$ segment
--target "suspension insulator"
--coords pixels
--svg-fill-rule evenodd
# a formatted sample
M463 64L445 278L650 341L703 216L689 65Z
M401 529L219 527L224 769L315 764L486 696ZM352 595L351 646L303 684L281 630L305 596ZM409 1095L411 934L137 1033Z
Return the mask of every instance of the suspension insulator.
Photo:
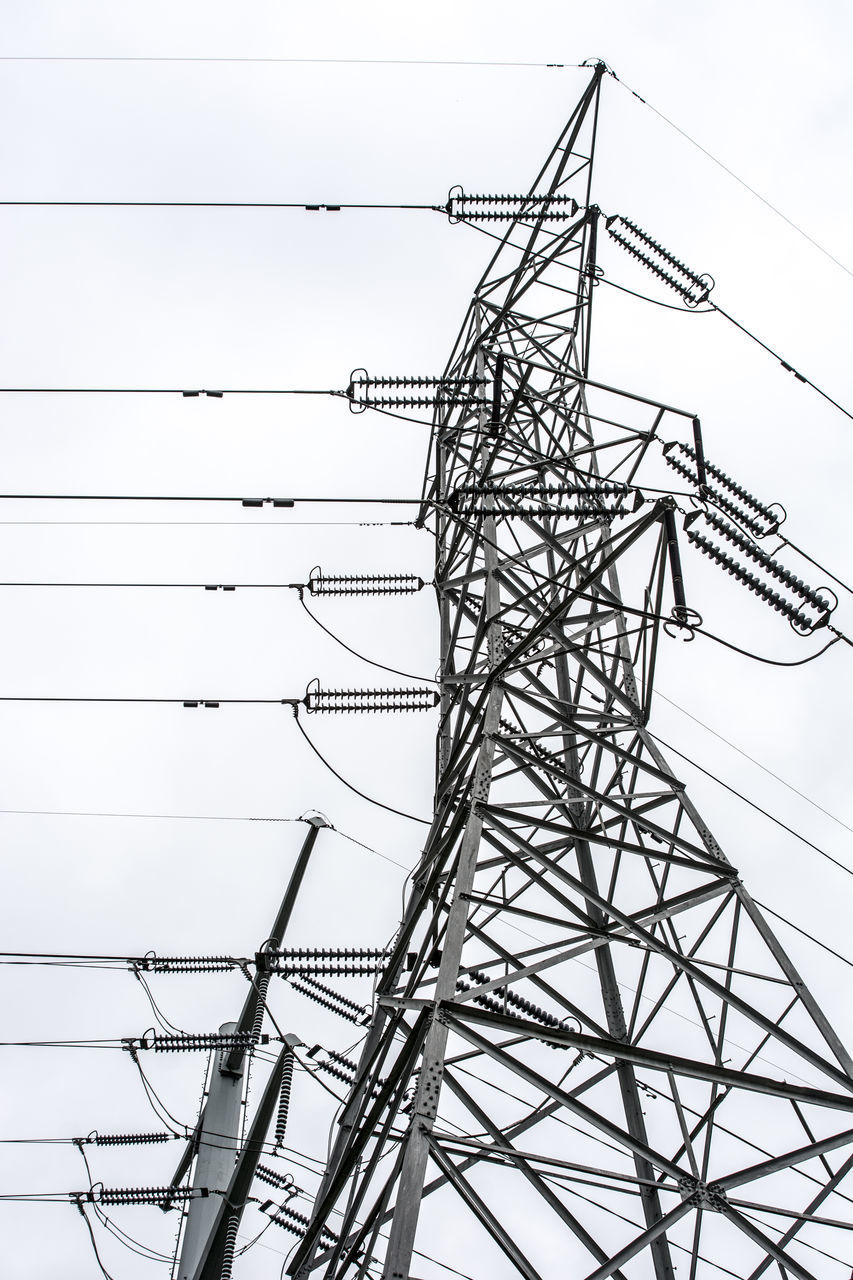
M208 1188L194 1188L177 1186L132 1188L107 1188L99 1186L88 1191L86 1197L89 1201L113 1206L144 1204L160 1205L167 1201L185 1201L197 1198L207 1198L209 1194Z
M294 948L283 951L264 951L256 954L256 966L260 972L273 972L283 976L300 975L358 976L373 975L382 971L390 953L385 949L367 948L359 949L353 948L341 949Z
M280 1190L291 1190L293 1187L293 1176L289 1173L285 1174L281 1174L277 1171L260 1164L256 1167L255 1175L259 1180Z
M828 611L824 605L822 616L817 619L808 617L801 608L784 598L702 534L691 528L686 528L688 540L732 576L736 578L751 591L766 601L772 608L786 617L800 630L811 631L820 622L826 618Z
M308 976L288 978L291 987L319 1005L326 1008L356 1025L364 1025L369 1016L363 1007L332 989Z
M288 1205L275 1205L273 1201L268 1201L260 1206L260 1211L268 1216L273 1223L299 1237L303 1237L309 1225L309 1218L293 1209ZM326 1227L322 1227L320 1231L320 1242L322 1247L327 1248L337 1243L339 1238L336 1234Z
M235 1256L240 1220L240 1213L232 1213L228 1215L218 1280L232 1280L233 1272L233 1265Z
M141 1040L139 1048L152 1048L156 1052L186 1052L218 1050L250 1050L259 1044L269 1044L269 1035L254 1036L250 1033L221 1034L215 1033L183 1033L176 1035L164 1035L154 1034Z
M605 226L611 237L655 275L681 296L687 305L695 307L707 299L713 286L713 280L707 275L700 276L682 263L630 220L621 216L614 216L606 219Z
M501 718L499 724L506 735L516 738L520 735L525 736L524 746L527 750L545 763L554 764L561 768L563 762L557 753L549 750L533 739L526 736L523 730L515 726L505 718ZM520 639L524 639L523 632Z
M671 441L663 447L663 454L667 464L692 483L703 486L705 495L759 539L777 531L781 521L771 506L762 503L744 488L706 458L702 458L706 477L703 482L698 475L699 470L697 453L692 447L679 441ZM696 467L695 471L673 454L676 449ZM714 477L716 484L707 478Z
M235 958L224 956L177 957L162 957L151 955L144 957L141 961L135 960L129 961L132 968L159 974L203 972L225 972L239 966Z
M544 484L509 484L497 482L484 482L477 484L462 486L455 493L467 495L506 495L514 497L550 497L556 495L579 495L587 497L611 496L632 494L636 491L625 482L606 478L590 477L575 481Z
M548 503L528 504L506 502L502 500L493 500L489 503L471 503L454 505L453 510L456 515L491 516L498 518L542 516L572 516L595 520L610 519L631 513L637 507L619 502L609 504L603 503L585 504Z
M382 962L375 961L367 964L335 964L331 962L305 962L283 965L273 971L286 979L292 976L336 976L341 977L374 976L383 971L384 966Z
M451 189L444 209L453 222L464 220L469 222L522 220L537 221L563 221L575 216L579 207L576 200L568 195L557 193L522 195L505 194L499 195L467 194L458 186Z
M784 584L791 592L807 602L820 613L832 612L818 592L808 586L778 562L756 546L738 530L713 512L706 512L704 517L709 526L745 554L773 577Z
M473 1002L494 1013L505 1015L509 1006L525 1014L529 1019L549 1028L559 1029L563 1025L558 1018L516 994L506 987L499 987L488 993L481 993L472 997ZM456 985L457 992L470 992L473 988L463 979L458 979ZM478 982L486 983L490 980L483 972L471 970L471 977Z
M420 376L370 376L362 369L353 371L345 393L353 410L360 411L368 407L381 408L434 408L439 404L446 406L483 406L487 403L485 395L486 379L474 376L444 377Z
M294 1055L292 1051L284 1056L282 1067L281 1085L277 1113L275 1131L275 1148L279 1147L284 1143L291 1096L294 1064Z
M99 1146L114 1146L145 1145L169 1141L174 1139L177 1135L169 1132L155 1132L153 1133L123 1134L94 1134L89 1138L81 1141L90 1141Z
M375 712L414 712L430 710L437 705L440 699L437 691L424 687L416 687L379 690L322 690L317 686L308 688L303 701L308 713Z
M320 569L313 571L308 583L308 589L313 596L354 596L414 594L425 587L424 580L416 575L408 574L386 575L336 576L324 576Z

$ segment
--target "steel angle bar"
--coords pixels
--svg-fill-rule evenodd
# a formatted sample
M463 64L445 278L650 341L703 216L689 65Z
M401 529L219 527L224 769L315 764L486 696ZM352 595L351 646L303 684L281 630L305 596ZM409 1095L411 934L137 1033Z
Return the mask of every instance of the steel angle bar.
M802 1217L809 1215L825 1201L829 1196L835 1192L838 1185L853 1169L853 1155L851 1155L820 1189L809 1203ZM778 1247L785 1248L795 1237L802 1223L798 1223L791 1226L781 1237L777 1243ZM772 1263L768 1255L750 1274L745 1280L759 1280Z
M598 1034L606 1035L606 1029L600 1026L588 1011L573 1003L566 994L554 988L538 975L534 974L530 978L531 983L535 986L565 1011L566 1015L575 1018L581 1025L585 1025ZM509 965L513 964L515 958L508 950L469 921L470 934L486 945Z
M853 1081L853 1060L826 1016L820 1008L790 958L773 933L758 907L745 888L741 884L738 888L738 895L744 909L767 946L795 989L813 1021L839 1062Z
M509 1140L507 1132L499 1128L461 1085L452 1071L448 1071L446 1077L448 1086L492 1139L492 1150L498 1150L509 1158L563 1222L584 1245L594 1257L601 1261L605 1259L605 1251L541 1176L532 1166L531 1161L539 1158L517 1151ZM456 1140L450 1135L451 1141L473 1144L473 1140ZM617 1280L626 1280L618 1269L615 1273ZM465 1164L473 1163L477 1156L471 1156ZM562 1163L558 1161L549 1161L546 1157L545 1164ZM623 1175L627 1181L632 1181L629 1175Z
M574 661L604 689L612 700L626 709L635 722L640 713L640 707L636 699L632 698L601 669L583 649L575 648L572 653ZM547 629L558 644L565 644L565 636L558 623L552 623ZM501 584L510 589L517 590L519 595L523 594L523 588L516 587L511 576L504 575Z
M680 802L703 842L709 854L720 861L728 863L728 859L684 789L680 791ZM660 768L668 770L669 766L664 755L653 738L643 726L638 726L637 732L650 756L657 762Z
M662 782L671 788L679 802L682 803L682 792L685 786L668 769L661 767L656 756L650 760L628 747L623 747L610 739L618 733L631 732L636 743L646 746L638 727L634 722L616 728L595 730L584 726L573 717L570 722L572 732L584 738L591 744L609 753L626 764L631 765ZM536 709L539 705L535 698L526 691L514 691L512 694ZM554 730L555 736L560 730Z
M462 1019L449 1018L455 1033L544 1095L550 1097L609 1138L628 1153L635 1154L657 1169L678 1181L687 1176L688 1172L665 1155L654 1150L646 1143L636 1138L603 1115L581 1102L574 1096L480 1035Z
M773 1216L779 1216L796 1220L801 1226L806 1225L826 1226L834 1229L853 1232L853 1223L848 1219L829 1218L821 1215L810 1214L804 1211L800 1212L773 1205L739 1199L729 1199L729 1203L738 1209L747 1209Z
M434 1137L447 1153L460 1154L466 1151L480 1152L476 1158L506 1165L508 1160L519 1165L541 1165L546 1169L571 1173L580 1173L628 1187L637 1187L646 1181L637 1175L579 1163L543 1153L516 1148L506 1141L503 1131L490 1120L486 1113L478 1109L477 1118L482 1128L489 1133L492 1141L487 1141L482 1137L469 1137L449 1132L434 1133ZM648 1185L654 1186L663 1191L679 1194L679 1187L675 1184L655 1179L648 1181ZM467 1099L476 1107L472 1099L462 1091L458 1095L463 1102Z
M672 917L723 894L731 895L731 886L723 881L714 885L688 893L661 905L658 909L638 913L635 919L644 926ZM573 959L615 941L628 937L626 929L597 929L591 927L587 932L598 935L581 942L573 940L567 950L561 952L552 963ZM505 985L542 968L541 967L521 969L491 983L479 986L458 999L462 1002L468 1001L496 986ZM528 916L536 914L511 907L504 908L500 904L496 904L499 911L507 910ZM565 922L552 917L552 922L566 927Z
M822 1280L812 1272L808 1270L781 1247L775 1243L744 1215L724 1201L720 1202L719 1211L745 1234L762 1248L769 1257L773 1259L799 1280Z
M726 1191L799 1164L845 1146L853 1146L853 1128L789 1152L784 1155L772 1158L720 1178L715 1178L715 1184Z
M474 1024L491 1026L501 1031L524 1035L543 1042L573 1048L581 1052L627 1062L653 1071L672 1072L681 1077L713 1082L730 1089L737 1088L846 1112L853 1112L853 1098L804 1085L795 1085L769 1077L641 1047L626 1041L589 1036L566 1029L557 1030L518 1016L496 1013L454 1000L440 1003L440 1014L455 1028L460 1020ZM780 1157L780 1169L797 1161ZM808 1159L810 1155L804 1154L799 1158Z
M853 1082L851 1078L747 1002L714 980L691 961L634 922L632 917L621 911L611 902L562 867L556 867L541 858L535 847L522 841L508 828L499 826L506 837L523 846L531 855L550 867L551 872L576 889L586 900L623 925L642 942L678 969L691 976L698 982L783 1044L836 1082L853 1092ZM583 839L590 839L586 832Z
M367 1144L379 1130L378 1121L387 1107L399 1080L412 1069L429 1027L429 1014L424 1010L409 1030L408 1046L395 1065L395 1070L382 1087L371 1108L364 1118L358 1131L353 1132L328 1184L315 1204L309 1226L293 1257L289 1269L289 1273L298 1272L309 1257L319 1238L321 1229L335 1207L338 1198ZM391 1109L385 1126L389 1127L396 1114Z
M503 753L519 761L553 775L559 781L611 810L616 815L629 823L635 822L637 815L634 811L618 803L612 794L598 790L571 774L558 762L536 756L521 749L511 739L501 738ZM695 845L663 827L644 819L642 825L647 834L656 835L662 838L665 843L686 852L697 854L705 861L703 854ZM669 798L675 803L679 804L679 796L673 792Z
M587 1276L585 1280L605 1280L618 1274L618 1268L654 1242L694 1208L685 1201L666 1213L631 1242L620 1250L601 1266Z
M458 1168L441 1149L439 1145L430 1134L428 1139L430 1157L441 1170L447 1180L459 1194L489 1234L520 1273L527 1280L541 1280L540 1276L502 1226L495 1216Z
M655 849L652 853L647 846L618 839L605 833L598 833L594 828L574 826L567 833L556 820L526 814L526 824L547 831L559 831L566 836L571 835L573 840L620 849L621 851L639 855L645 859L654 858L698 873L703 872L718 878L721 870L719 863L707 861L702 852L679 839L672 841L684 847L684 852L693 854L692 858L684 857L671 853L666 849ZM574 887L579 883L563 868L547 862L542 850L521 838L499 818L510 820L519 818L515 812L500 805L484 804L480 807L495 828L517 844L520 849L549 866L553 873ZM607 898L599 901L609 910ZM572 779L572 786L576 784L576 779ZM556 799L554 805L562 803Z
M570 374L572 379L583 386L599 390L666 412L693 420L697 416L694 410L687 410L653 398L645 397L635 392L592 379L580 372ZM535 361L527 360L523 363L530 365L532 369L548 373L553 371L549 366L539 364Z

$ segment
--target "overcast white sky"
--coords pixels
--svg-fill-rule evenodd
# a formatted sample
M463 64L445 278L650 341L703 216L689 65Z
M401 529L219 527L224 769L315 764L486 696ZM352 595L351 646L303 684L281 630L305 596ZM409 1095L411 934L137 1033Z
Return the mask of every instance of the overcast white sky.
M0 198L441 203L455 182L472 191L523 191L584 86L586 72L535 67L395 65L395 61L568 63L601 56L621 79L850 267L851 11L844 3L568 3L297 4L153 2L142 7L34 1L6 8L0 29ZM0 713L0 830L4 853L3 950L251 955L265 936L304 827L230 819L294 818L310 808L401 867L326 831L294 923L294 945L381 945L394 931L405 872L416 860L422 829L357 800L310 755L285 707L65 706L7 702ZM1 208L0 386L343 388L354 365L389 374L440 372L489 249L484 237L428 213ZM428 429L349 411L334 399L2 396L3 493L126 493L314 497L415 497L420 491ZM376 688L394 680L348 656L311 623L291 591L95 591L1 587L0 696L301 697L307 682ZM853 279L613 79L605 83L596 198L607 213L624 212L690 265L717 278L716 300L843 404L853 404L849 351ZM699 412L709 456L761 498L785 503L790 539L849 581L851 422L714 316L679 316L600 287L592 375ZM409 527L357 523L412 519L411 507L299 504L290 512L233 507L1 502L2 581L300 582L311 572L432 572L430 537ZM659 691L805 793L805 801L662 700L655 731L851 867L849 785L850 651L840 644L814 665L786 670L757 665L701 640L663 648ZM0 1048L0 1138L51 1138L158 1128L127 1055L115 1049ZM850 878L683 765L695 799L757 898L849 953ZM122 973L8 968L2 971L5 1041L139 1036L154 1020L138 982ZM431 717L305 720L318 746L355 786L399 809L428 816L432 781ZM316 613L353 647L406 672L434 674L438 639L428 592L398 601L316 602ZM99 1275L84 1227L72 1206L0 1205L8 1275ZM688 596L713 631L768 656L791 661L819 648L685 552ZM80 1156L69 1146L0 1147L0 1193L64 1192L88 1185ZM177 1026L209 1031L239 1011L242 978L159 978L154 996ZM179 1145L95 1153L94 1176L113 1186L168 1182ZM850 1033L847 969L780 925L780 933L834 1017ZM201 1057L144 1061L171 1112L191 1124L203 1089ZM329 1112L320 1087L300 1073L293 1144L316 1160L324 1152ZM278 1019L310 1043L346 1047L348 1033L285 990L276 994ZM120 1220L134 1236L169 1254L177 1221L145 1208ZM235 1274L277 1277L291 1238L268 1231ZM99 1235L105 1266L133 1280L159 1269ZM608 246L606 276L673 301ZM853 632L850 596L842 594L837 624ZM304 62L120 60L301 58ZM815 586L822 577L794 557L790 567Z

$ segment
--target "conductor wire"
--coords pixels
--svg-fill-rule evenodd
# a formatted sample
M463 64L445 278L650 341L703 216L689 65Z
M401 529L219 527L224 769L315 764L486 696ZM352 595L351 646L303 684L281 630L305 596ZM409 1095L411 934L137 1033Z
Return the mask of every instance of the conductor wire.
M404 672L371 659L352 648L320 621L307 605L301 590L298 598L302 607L314 623L334 641L352 655L360 660L376 668L405 678L420 682L439 683L432 677L423 677Z
M387 805L365 794L344 778L319 751L303 727L294 709L294 718L299 731L311 750L321 762L344 786L362 799L375 806L392 813L423 825L431 826L431 821Z

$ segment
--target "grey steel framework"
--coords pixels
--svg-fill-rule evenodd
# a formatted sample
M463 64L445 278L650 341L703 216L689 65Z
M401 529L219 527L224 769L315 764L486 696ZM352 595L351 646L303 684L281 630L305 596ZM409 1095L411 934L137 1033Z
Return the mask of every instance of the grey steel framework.
M667 408L593 383L587 378L599 210L590 202L593 154L603 68L598 67L563 133L496 250L475 294L449 363L433 433L422 518L435 523L442 662L435 812L392 955L381 981L356 1083L341 1114L309 1229L290 1262L290 1274L402 1278L422 1273L417 1251L435 1251L468 1274L672 1279L678 1277L847 1277L835 1259L850 1255L848 1176L853 1165L853 1062L647 729L660 626L690 623L669 578L670 499L640 503L634 479ZM571 195L558 206L541 197Z

